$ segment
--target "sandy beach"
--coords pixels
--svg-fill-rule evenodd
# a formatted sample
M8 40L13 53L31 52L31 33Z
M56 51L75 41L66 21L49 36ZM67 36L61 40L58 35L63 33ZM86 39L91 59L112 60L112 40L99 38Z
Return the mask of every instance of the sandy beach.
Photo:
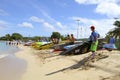
M103 51L97 51L97 53L101 53L108 56L107 58L101 59L92 63L91 61L89 68L85 69L82 69L82 66L80 66L81 61L86 57L91 54L90 52L86 54L71 56L57 56L57 54L52 52L52 50L41 51L37 51L29 47L21 46L18 47L22 50L18 52L10 55L1 59L0 60L0 80L57 80L55 79L60 80L119 80L120 78L120 51L114 51L110 52L105 50Z
M0 0L0 80L120 80L120 0Z

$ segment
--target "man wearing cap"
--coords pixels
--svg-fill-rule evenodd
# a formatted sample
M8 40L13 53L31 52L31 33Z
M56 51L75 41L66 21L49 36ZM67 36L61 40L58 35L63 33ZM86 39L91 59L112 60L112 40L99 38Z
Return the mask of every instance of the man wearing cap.
M91 41L92 41L90 49L92 52L92 59L94 59L95 53L96 49L97 51L98 42L98 38L99 34L95 31L95 27L93 26L90 27L90 28L92 32L91 35Z

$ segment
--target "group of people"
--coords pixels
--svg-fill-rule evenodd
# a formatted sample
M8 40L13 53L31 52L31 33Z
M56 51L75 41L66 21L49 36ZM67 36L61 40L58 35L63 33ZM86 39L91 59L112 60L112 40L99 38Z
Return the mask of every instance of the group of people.
M68 44L72 45L73 43L74 45L75 39L73 34L69 35L69 33L66 38Z
M19 42L17 41L6 41L6 45L19 45Z
M95 30L95 26L91 26L90 28L92 32L91 33L89 40L91 42L90 49L89 50L93 53L91 55L93 59L94 57L95 56L98 45L98 38L100 37L99 33ZM66 44L72 45L73 43L74 45L75 39L73 34L69 35L69 33L66 38ZM115 45L115 41L113 37L111 37L109 41L109 44L115 46L114 43ZM54 39L53 37L53 41L56 43L60 42L59 41L58 39ZM104 46L103 45L103 47L104 47Z

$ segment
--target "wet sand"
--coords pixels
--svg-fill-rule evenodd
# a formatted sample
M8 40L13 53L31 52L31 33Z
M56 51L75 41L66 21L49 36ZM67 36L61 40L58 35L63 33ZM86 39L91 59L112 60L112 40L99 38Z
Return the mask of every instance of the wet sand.
M82 54L83 55L70 56L52 56L47 54L47 55L42 56L44 51L36 51L28 47L22 46L19 47L23 50L21 51L20 51L15 54L0 60L0 80L119 80L120 76L120 51L111 51L113 52L105 51L99 51L96 53L101 53L109 56L108 58L102 59L93 63L91 63L92 66L86 70L81 68L80 64L82 60L86 57L92 53ZM46 51L46 53L50 52L48 51ZM51 50L50 53L51 55ZM17 57L12 57L15 56Z
M25 60L15 57L15 55L14 54L10 54L5 56L1 58L0 59L0 80L21 80L21 79L23 75L23 73L27 72L26 71L27 66L27 62Z

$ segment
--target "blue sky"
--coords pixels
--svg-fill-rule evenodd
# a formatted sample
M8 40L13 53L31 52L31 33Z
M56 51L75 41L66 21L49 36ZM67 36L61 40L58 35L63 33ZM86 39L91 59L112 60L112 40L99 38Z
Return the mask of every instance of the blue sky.
M15 32L22 34L24 36L50 36L53 31L57 31L61 33L63 35L70 34L74 34L76 38L77 36L77 28L79 32L79 35L78 33L79 38L87 37L90 35L90 31L89 27L92 25L94 25L96 27L97 33L98 31L103 38L107 32L113 28L115 27L112 25L115 20L114 21L114 17L116 17L120 18L120 1L118 0L10 0L1 0L0 3L0 36L2 36L8 33L11 34ZM75 20L79 19L79 29L78 26L78 22Z

